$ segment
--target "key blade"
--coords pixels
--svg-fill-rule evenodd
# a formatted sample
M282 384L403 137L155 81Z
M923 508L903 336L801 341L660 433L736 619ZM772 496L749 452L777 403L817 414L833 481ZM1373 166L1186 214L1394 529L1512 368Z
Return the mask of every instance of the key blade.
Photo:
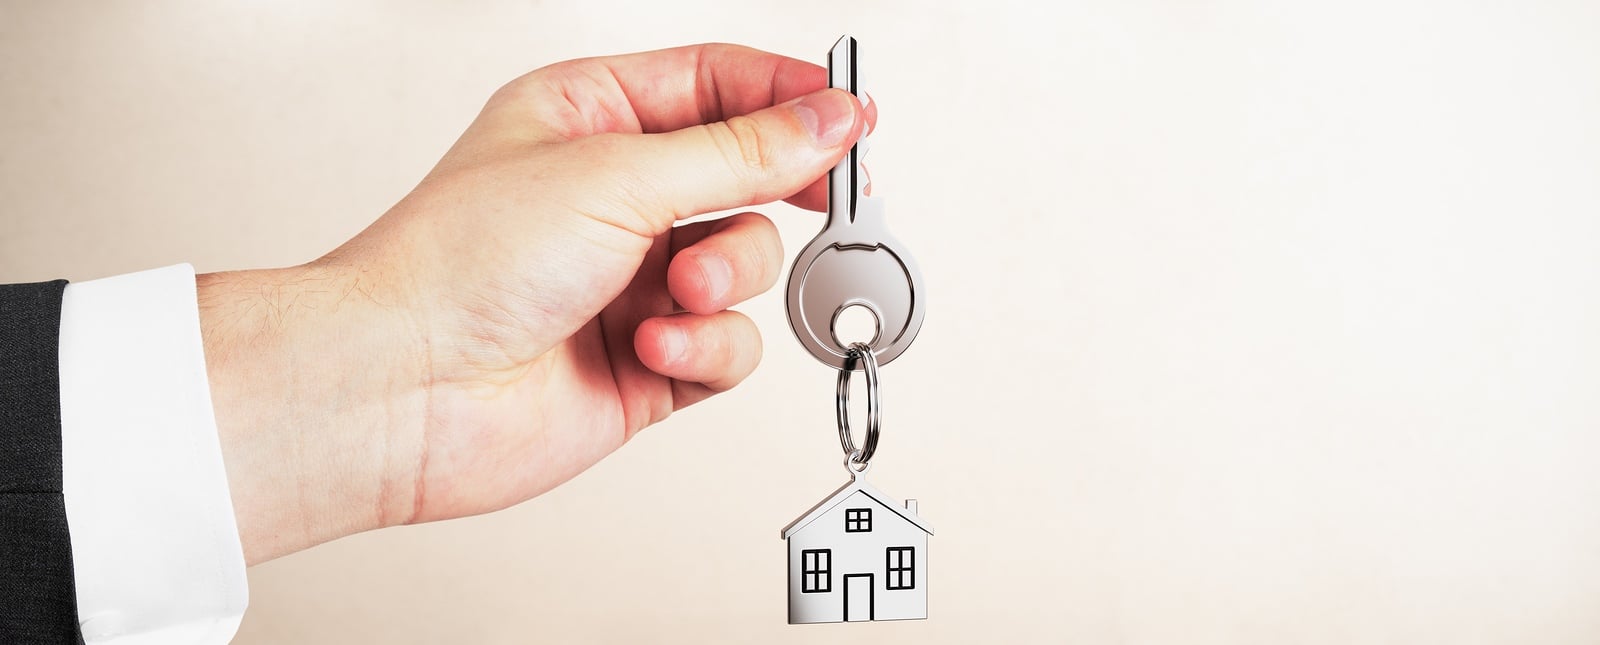
M864 136L829 173L829 226L850 224L856 221L857 201L865 195L867 181L861 165L862 159L868 147ZM857 96L858 100L865 100L859 89L858 60L858 43L852 36L844 35L835 44L828 54L829 87L843 89Z
M857 40L848 35L844 35L835 44L829 52L829 69L830 87L844 89L856 95L855 81Z

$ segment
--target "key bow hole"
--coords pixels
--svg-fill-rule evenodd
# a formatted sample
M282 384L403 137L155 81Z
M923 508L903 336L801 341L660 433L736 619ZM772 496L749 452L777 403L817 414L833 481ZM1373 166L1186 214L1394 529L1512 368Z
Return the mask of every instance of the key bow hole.
M846 347L855 342L861 342L874 347L882 335L882 318L871 304L864 301L857 300L846 303L836 311L830 326L834 341L842 348Z

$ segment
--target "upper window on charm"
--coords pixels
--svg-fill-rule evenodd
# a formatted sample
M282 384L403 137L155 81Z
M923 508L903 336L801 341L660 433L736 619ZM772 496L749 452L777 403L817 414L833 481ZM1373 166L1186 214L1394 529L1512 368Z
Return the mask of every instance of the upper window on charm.
M872 508L856 508L854 509L847 509L846 516L846 533L861 532L870 532L872 529Z

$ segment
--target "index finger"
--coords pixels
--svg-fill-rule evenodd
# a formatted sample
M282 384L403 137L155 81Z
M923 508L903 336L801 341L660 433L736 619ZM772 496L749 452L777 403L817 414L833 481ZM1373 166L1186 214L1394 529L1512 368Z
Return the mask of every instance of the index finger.
M508 85L515 111L531 110L532 126L541 128L549 139L568 140L600 133L659 133L720 121L768 107L826 87L827 71L819 65L738 45L704 44L639 53L571 60L537 70Z
M626 98L643 133L665 132L723 120L773 106L827 87L828 73L825 67L812 63L739 45L712 43L649 52L580 60L572 63L592 62L606 67ZM875 122L876 112L873 103L867 102L869 127Z
M737 45L723 44L706 44L694 46L599 59L613 74L637 116L643 132L666 132L746 114L787 101L826 87L828 82L826 69L816 64Z

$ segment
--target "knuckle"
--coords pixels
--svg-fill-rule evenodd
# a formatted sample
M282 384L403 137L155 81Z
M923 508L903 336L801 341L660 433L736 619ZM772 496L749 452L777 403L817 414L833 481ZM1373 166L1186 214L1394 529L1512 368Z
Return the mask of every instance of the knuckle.
M780 265L778 257L781 257L781 250L777 256L773 256L769 249L767 237L762 230L753 228L744 232L742 242L745 250L744 255L748 270L760 277L759 289L763 290L771 286L775 282Z
M738 312L726 310L717 316L715 324L719 336L715 367L707 372L706 377L702 382L713 391L719 392L731 389L750 375L760 363L763 349L760 332L752 320Z
M718 130L723 133L721 148L730 165L760 172L771 166L770 147L757 120L747 116L737 116L720 123Z
M763 346L759 329L751 319L739 312L732 312L736 320L734 324L737 329L734 333L738 347L736 351L738 355L733 361L739 364L736 370L741 380L755 370L761 359Z
M546 96L561 94L561 85L570 73L559 64L531 71L514 78L497 88L490 96L486 108L495 109L507 106L532 104Z

